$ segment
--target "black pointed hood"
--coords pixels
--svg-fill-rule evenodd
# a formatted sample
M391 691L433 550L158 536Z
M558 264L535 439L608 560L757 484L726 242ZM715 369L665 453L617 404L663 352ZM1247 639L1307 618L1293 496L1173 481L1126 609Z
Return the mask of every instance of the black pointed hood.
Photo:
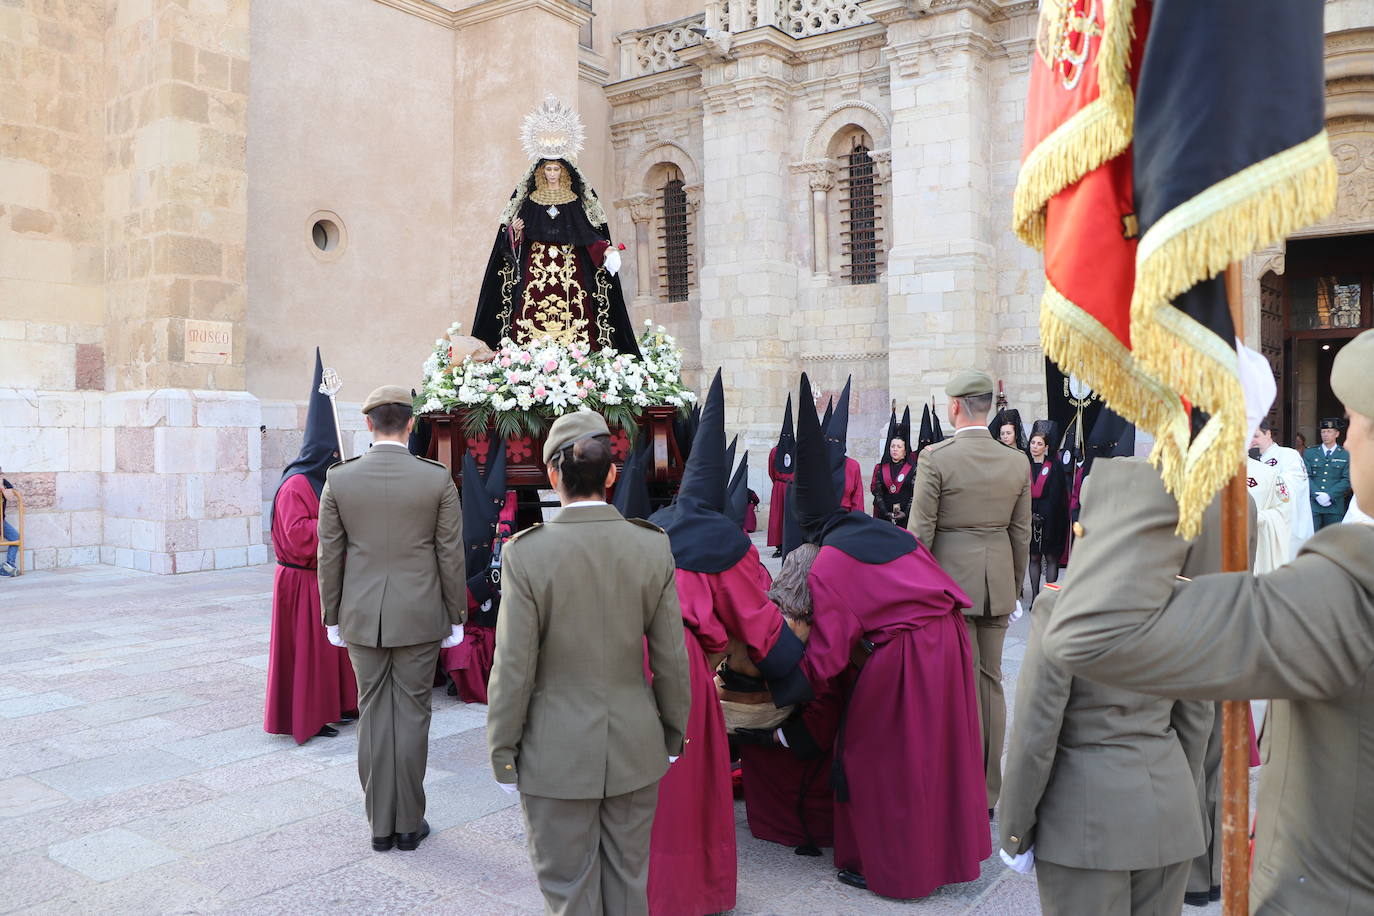
M931 416L930 404L924 404L923 408L921 424L915 450L919 453L922 449L936 441Z
M783 422L773 457L773 472L777 475L789 475L793 473L795 462L795 437L793 425L793 415L792 398L789 394L787 399Z
M749 503L748 468L748 450L743 453L738 466L735 470L728 487L726 516L743 530Z
M939 442L945 439L937 409L932 407L931 414L933 430L933 442Z
M898 435L906 443L909 456L912 451L913 444L911 436L912 431L910 406L905 406L902 417L898 425Z
M820 420L820 428L823 434L827 431L833 416L834 408L834 398L831 397L827 399L826 407L823 415Z
M735 465L735 460L737 452L738 441L738 436L732 437L726 450L724 461L724 466L726 473L726 499L722 504L723 509L728 506L728 497L729 487L733 480L731 472Z
M702 407L699 421L678 491L673 503L655 513L649 519L668 533L677 566L684 570L706 573L720 573L734 566L747 552L751 543L740 527L734 525L725 515L729 470L725 462L724 400L721 373L717 371Z
M891 443L897 436L897 428L898 422L894 404L891 410L886 432L884 436L884 443L882 448L882 452L879 457L879 464L889 460L889 452Z
M647 441L642 440L627 457L615 486L612 504L625 518L648 518L651 513L651 502L647 482L646 463L651 454L651 447Z
M809 379L803 373L799 398L797 469L789 506L796 506L796 523L806 541L837 548L859 561L870 564L883 564L916 550L918 541L907 531L859 512L847 511L841 508L839 494L833 485L827 443L812 405Z
M315 363L310 392L302 446L298 456L284 470L277 489L290 477L300 475L307 477L317 497L321 494L328 468L340 460L338 436L328 396L320 392L323 368L320 352L316 347Z
M702 407L699 401L686 416L680 416L674 420L674 434L680 454L684 463L689 459L695 434L699 425Z
M430 421L417 413L408 442L408 448L411 453L420 457L428 457L432 434L432 427ZM417 391L413 387L411 390L412 402L417 398Z
M852 375L847 380L827 424L822 426L837 496L841 497L844 491L845 482L847 444L847 436L852 379Z
M1104 406L1092 426L1086 445L1086 450L1090 458L1128 457L1134 455L1135 437L1135 427L1118 414Z

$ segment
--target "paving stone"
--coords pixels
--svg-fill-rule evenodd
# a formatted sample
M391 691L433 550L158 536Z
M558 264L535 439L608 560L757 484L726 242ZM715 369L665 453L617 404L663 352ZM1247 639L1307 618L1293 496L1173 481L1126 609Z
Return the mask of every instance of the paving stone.
M63 804L69 800L67 795L27 776L19 776L0 780L0 817L7 818L31 814Z
M82 700L59 692L48 692L13 698L0 701L0 717L8 719L19 718L56 710L82 706Z
M53 844L49 849L49 858L97 881L107 881L175 860L180 857L174 851L123 828L118 827Z
M40 772L34 778L75 798L93 798L187 774L196 770L197 766L185 758L154 749L124 751L110 756L73 763Z
M44 855L11 856L0 864L0 885L3 889L0 905L6 912L41 903L90 884L90 879L49 859Z
M167 750L193 761L203 767L213 767L278 750L259 726L248 725L173 742L164 746Z

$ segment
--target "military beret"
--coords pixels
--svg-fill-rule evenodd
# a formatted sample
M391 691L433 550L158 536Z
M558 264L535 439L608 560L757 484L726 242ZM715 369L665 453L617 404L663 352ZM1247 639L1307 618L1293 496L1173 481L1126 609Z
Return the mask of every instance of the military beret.
M552 424L543 448L543 461L547 465L558 451L581 440L597 436L609 436L610 432L605 420L601 415L589 410L581 410L561 416Z
M976 370L964 370L954 375L946 385L945 392L949 397L965 397L991 394L994 388L993 380L987 373Z
M409 389L394 385L384 385L373 390L364 401L362 411L365 415L378 406L389 404L396 404L411 407L413 403Z
M1333 392L1348 409L1367 417L1374 417L1374 368L1374 330L1366 330L1341 348L1334 361L1331 377L1331 387Z

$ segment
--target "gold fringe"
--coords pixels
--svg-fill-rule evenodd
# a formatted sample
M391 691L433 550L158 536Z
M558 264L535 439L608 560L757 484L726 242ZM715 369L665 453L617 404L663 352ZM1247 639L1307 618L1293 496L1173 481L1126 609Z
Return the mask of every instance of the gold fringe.
M1133 354L1146 371L1210 416L1209 421L1187 449L1184 463L1171 474L1180 508L1179 534L1191 538L1199 531L1201 516L1217 491L1233 476L1245 448L1246 422L1233 341L1223 340L1171 304L1176 297L1253 251L1325 216L1334 207L1336 188L1335 164L1324 132L1232 175L1166 214L1147 232L1138 249L1131 317Z
M1063 295L1048 279L1041 302L1040 325L1042 346L1046 354L1061 368L1078 376L1103 398L1109 408L1139 427L1153 433L1155 442L1150 458L1152 464L1159 468L1167 489L1172 493L1180 487L1189 443L1189 417L1178 397L1160 380L1140 365L1127 347L1089 313Z
M1129 67L1133 41L1135 0L1108 0L1104 6L1104 30L1096 60L1099 96L1055 129L1029 152L1020 169L1013 199L1013 229L1024 242L1038 250L1044 247L1045 208L1050 198L1127 149L1132 141L1134 106ZM1036 66L1034 50L1031 65Z

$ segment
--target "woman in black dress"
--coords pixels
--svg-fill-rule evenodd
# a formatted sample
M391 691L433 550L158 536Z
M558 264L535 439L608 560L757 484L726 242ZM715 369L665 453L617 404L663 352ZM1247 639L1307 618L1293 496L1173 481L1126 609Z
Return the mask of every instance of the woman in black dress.
M1043 420L1034 424L1029 441L1029 469L1032 499L1029 562L1032 602L1040 590L1042 575L1045 583L1053 583L1057 580L1068 521L1068 502L1063 476L1057 472L1050 450L1050 443L1055 441L1053 421Z

